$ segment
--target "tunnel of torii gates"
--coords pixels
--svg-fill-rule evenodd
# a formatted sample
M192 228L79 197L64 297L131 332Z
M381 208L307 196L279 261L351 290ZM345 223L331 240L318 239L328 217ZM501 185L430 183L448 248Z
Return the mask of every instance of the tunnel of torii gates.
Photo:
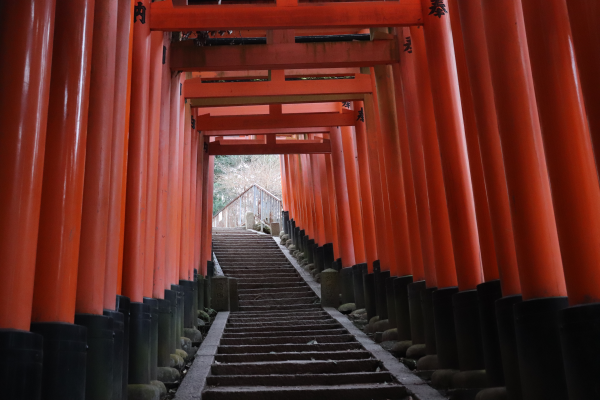
M285 0L260 4L187 5L187 0L21 0L0 2L0 254L0 380L4 399L121 399L133 385L147 385L180 345L181 327L190 321L188 301L211 262L211 222L214 155L280 154L283 192L283 228L298 247L309 249L326 268L368 264L363 283L373 285L378 299L368 313L385 316L385 278L402 277L412 305L403 318L399 336L426 344L428 354L437 354L440 368L487 371L491 386L505 386L510 399L599 399L600 393L600 189L595 158L600 152L600 2L593 0L424 0L332 2Z

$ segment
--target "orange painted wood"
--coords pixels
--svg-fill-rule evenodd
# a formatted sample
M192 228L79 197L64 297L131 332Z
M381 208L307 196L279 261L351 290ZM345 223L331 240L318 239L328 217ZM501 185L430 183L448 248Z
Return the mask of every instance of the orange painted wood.
M204 248L204 254L205 256L204 265L212 259L212 226L213 204L214 175L214 157L206 157L208 160L207 171L208 169L207 178L207 214L205 217L207 221L205 228L203 240Z
M331 152L331 146L329 142L307 144L301 143L289 144L285 144L285 141L278 141L277 144L232 145L224 145L219 142L212 142L209 146L209 155L239 155L262 154L322 154Z
M393 80L391 66L374 66L374 77L376 82L379 114L381 123L381 148L383 156L383 166L385 172L389 205L391 229L394 243L393 247L395 254L395 263L389 266L393 276L404 276L412 274L412 260L405 192L405 186L402 167L402 159L400 146L398 122L396 116L396 110Z
M198 117L196 122L198 130L206 131L225 130L244 130L249 128L256 129L276 129L295 128L318 127L353 126L357 118L357 112L349 112L347 113L321 113L299 114L228 116L202 116Z
M407 126L405 105L402 90L402 78L399 64L392 66L392 73L394 84L394 96L396 108L396 115L398 126L398 135L401 159L402 176L405 190L405 199L411 258L411 273L413 277L413 281L425 280L421 240L419 223L416 205L415 191L408 139L408 130Z
M120 284L122 280L122 264L124 224L125 192L126 181L124 171L126 171L126 160L129 126L128 112L130 83L129 78L130 33L132 26L131 10L132 5L130 0L118 0L117 36L115 72L115 83L113 125L113 137L111 153L111 159L109 213L104 290L104 309L114 310L116 305L116 295L120 293Z
M389 268L390 262L389 252L391 251L387 245L386 232L390 232L386 230L386 211L384 197L385 193L383 188L384 182L380 172L379 151L379 116L374 104L373 96L366 96L364 103L364 110L366 133L366 139L371 191L374 219L375 231L377 235L377 242L376 240L378 259L382 266ZM369 270L372 271L373 266L369 264Z
M347 95L351 98L353 94L371 93L372 90L369 77L361 74L351 79L285 81L236 82L212 83L202 83L201 78L194 78L187 80L184 85L183 92L185 98L199 99L216 98L280 96L296 96L320 94L320 95L333 94Z
M162 70L163 32L152 32L150 36L150 49L149 58L150 66L148 120L148 144L147 167L146 215L144 265L144 297L154 298L154 282L155 260L157 205L159 142L161 99L162 89Z
M484 22L494 95L511 209L512 221L521 287L524 300L536 298L567 295L546 163L533 87L522 9L521 0L510 0L502 4L489 0L482 0ZM506 57L507 52L511 52L512 57Z
M361 209L359 183L359 178L357 170L357 155L355 145L355 137L352 127L341 127L341 137L343 150L343 154L349 205L355 261L353 265L366 262L364 233L361 215Z
M180 247L179 280L190 280L189 272L190 268L189 261L189 247L191 208L191 177L191 145L192 141L191 137L192 133L191 126L191 110L188 104L184 104L184 117L183 126L184 138L181 191L182 189L181 208L181 224Z
M481 2L471 2L460 0L457 3L459 10L466 61L471 84L470 89L472 93L479 138L479 145L490 213L497 261L501 280L502 292L504 296L515 295L521 293L509 200L497 120L485 32Z
M149 25L141 23L139 17L134 25L132 77L130 129L128 159L127 184L123 273L123 295L128 297L134 302L142 302L145 295L150 293L144 291L144 276L147 270L145 262L146 238L148 159L148 106L150 63L149 53L150 47L150 34ZM146 0L143 5L149 8L150 2Z
M155 194L156 198L156 227L154 253L153 290L153 297L160 299L164 298L164 291L167 287L168 276L166 276L167 263L166 262L166 251L168 239L168 211L169 165L170 113L171 104L170 100L171 94L171 75L168 61L161 66L161 86L159 118L158 168L157 171L157 186ZM163 34L163 45L166 47L167 55L169 51L170 39L169 34Z
M203 201L204 171L205 159L207 158L207 154L204 149L204 137L202 133L197 132L198 136L197 141L197 160L196 183L196 205L195 203L196 211L196 230L194 240L194 265L198 270L198 274L203 274L203 266L201 262L201 250L202 248L201 241L203 237L202 226L204 218L203 211Z
M192 74L194 78L199 77L204 81L210 81L230 79L264 79L268 77L268 70L241 70L239 71L196 71ZM360 68L356 67L352 67L348 68L330 68L308 69L285 69L285 75L287 78L312 77L331 77L352 76L360 74Z
M600 2L593 0L567 1L574 47L577 58L577 63L582 90L587 112L587 118L596 158L600 157L600 111L600 77L598 73L600 66L600 32L597 28L600 17Z
M55 9L55 1L40 1L10 2L2 4L3 11L0 15L0 33L4 39L16 35L12 40L1 40L0 45L0 55L4 62L0 63L0 125L3 129L0 138L0 220L0 273L0 328L29 330L34 286L37 241L44 158L44 146L46 133Z
M560 0L546 3L536 0L528 0L522 2L533 79L549 176L564 272L570 305L600 302L600 247L597 242L600 235L600 189L586 112L581 100L583 96L578 71L573 67L576 63L566 0ZM590 114L599 111L591 109Z
M455 261L458 277L459 290L475 289L483 280L480 258L480 250L473 193L470 176L468 155L466 146L464 122L462 117L460 96L449 15L445 15L440 18L433 14L424 17L425 46L428 60L434 111L447 200ZM422 0L424 12L429 11L430 1Z
M385 162L385 156L384 141L382 137L383 134L384 124L381 120L381 114L379 110L379 97L374 91L372 105L376 118L377 128L376 132L377 138L377 146L374 148L377 153L378 171L380 175L382 192L381 196L385 218L381 222L386 232L392 232L392 220L395 216L392 214L390 202L390 192L387 174L388 172ZM393 235L385 235L383 238L384 247L387 254L381 263L381 270L385 271L389 270L395 277L398 263L396 258L397 254L393 239ZM370 69L370 75L372 83L372 87L377 89L374 67ZM367 113L365 117L368 118Z
M499 279L499 272L496 257L489 206L484 179L474 104L474 100L471 91L471 84L467 68L464 47L461 23L457 2L453 1L449 3L450 18L453 37L453 42L464 124L464 130L468 155L468 164L470 172L472 189L476 215L476 220L480 251L480 264L482 268L484 281L486 282ZM461 273L460 268L456 272Z
M77 289L76 312L102 315L104 306L104 289L109 211L111 156L113 135L114 92L117 33L118 5L116 1L95 2L93 31L102 31L104 35L93 35L92 46L92 65L90 81L89 109L95 111L88 114L88 133L86 147L86 158L78 274Z
M196 222L196 200L197 190L196 186L197 182L198 143L198 133L195 129L191 129L191 147L190 170L190 201L189 222L190 226L189 230L188 243L189 248L188 255L188 280L194 280L194 269L197 268L195 262L195 248Z
M419 0L404 0L400 2L379 2L327 3L308 3L301 4L296 7L283 7L259 5L222 5L173 7L172 2L168 1L152 3L150 24L152 30L177 31L260 29L310 28L355 27L380 27L410 25L420 25L422 14Z
M179 138L178 149L180 155L178 167L177 195L176 210L177 225L176 236L176 268L174 272L174 279L178 284L182 268L182 241L183 229L184 227L182 222L183 206L183 190L185 157L184 152L185 146L186 126L186 112L185 101L180 91L178 108L179 130ZM180 83L185 82L186 78L185 74L180 74Z
M316 231L315 238L315 243L317 246L321 246L326 243L325 224L326 224L323 205L323 198L321 180L321 175L319 170L318 155L309 155L310 168L312 176L315 204Z
M326 133L329 131L329 127L314 127L310 128L288 128L266 129L256 129L234 130L203 131L202 131L205 136L221 136L219 137L228 136L241 136L264 135L283 135L306 134Z
M405 116L407 128L407 135L410 157L419 227L422 258L423 259L424 277L427 287L436 287L437 283L433 244L433 238L431 218L423 149L419 103L415 75L414 56L412 52L402 50L400 68L403 99L405 107ZM403 28L401 32L405 40L410 39L410 28ZM416 282L418 277L413 268L413 278ZM394 75L396 86L400 82Z
M457 281L447 202L438 142L429 74L429 68L425 51L425 40L422 29L410 28L414 58L414 77L407 75L407 81L416 81L421 127L421 136L426 174L431 220L437 287L442 288L457 286Z
M269 105L250 105L248 106L212 107L199 107L196 109L199 115L209 114L212 116L237 115L254 115L269 114ZM316 113L339 112L339 103L335 102L325 102L323 103L310 103L288 104L282 104L282 114L308 113Z
M203 153L203 163L202 170L203 168L202 187L203 185L202 194L202 213L200 245L200 259L201 269L206 276L207 271L207 262L211 257L206 255L206 234L209 228L207 226L212 224L212 210L209 210L208 198L209 196L208 192L209 182L208 184L209 174L208 169L210 165L209 162L209 157L210 158L206 152ZM209 140L206 136L203 140L202 147L208 146Z
M92 22L94 9L92 1L58 1L55 24L49 99L44 164L35 273L35 287L31 317L33 322L61 322L70 323L74 322L83 191L87 126L87 115L91 61Z
M180 120L179 116L180 102L179 90L180 86L180 76L177 75L171 78L170 105L169 150L168 175L167 225L167 233L165 275L165 289L170 289L172 284L178 284L177 244L179 223L177 216L177 209L178 197L177 193L179 177L179 165L181 155L179 149L180 135L179 124Z
M398 45L396 40L357 41L310 43L294 43L268 44L245 46L212 46L198 47L192 40L173 43L171 57L171 66L172 70L193 71L214 71L257 70L279 70L292 68L301 69L361 67L398 63Z
M328 186L329 200L330 224L331 224L332 240L335 258L341 257L339 230L340 230L339 223L339 219L337 207L336 195L333 171L331 154L325 154L324 157L326 180Z
M377 244L378 236L375 228L373 202L371 191L371 183L369 167L367 136L365 121L357 120L354 131L356 146L360 192L361 211L366 261L371 270L373 263L377 258ZM354 102L352 107L356 110L364 110L364 106L363 102Z

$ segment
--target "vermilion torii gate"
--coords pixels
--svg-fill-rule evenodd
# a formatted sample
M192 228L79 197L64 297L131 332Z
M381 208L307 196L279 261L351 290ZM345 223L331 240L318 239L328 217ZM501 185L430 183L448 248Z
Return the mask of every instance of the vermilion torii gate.
M330 2L279 0L272 3L189 5L187 0L24 0L0 5L0 239L0 379L10 399L123 399L157 379L157 368L168 368L185 329L193 326L198 275L205 276L211 261L213 156L232 154L281 154L285 231L296 246L323 268L337 267L352 287L344 287L344 299L357 301L364 292L368 315L386 319L398 330L398 338L427 348L419 368L460 370L468 378L485 370L485 385L505 388L505 399L598 399L600 316L600 186L598 180L600 34L600 6L596 0L425 0Z

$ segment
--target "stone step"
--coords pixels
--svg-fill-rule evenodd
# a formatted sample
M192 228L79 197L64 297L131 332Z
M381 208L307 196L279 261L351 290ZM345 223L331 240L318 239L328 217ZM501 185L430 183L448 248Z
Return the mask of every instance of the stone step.
M294 292L288 293L284 292L266 293L238 294L240 300L246 300L244 301L253 300L264 300L271 299L275 300L287 298L315 298L314 292L310 291L306 291L304 292Z
M256 288L240 289L238 286L238 296L245 295L251 296L258 294L269 294L271 295L287 293L314 293L308 285L304 286L283 287L263 288Z
M235 271L231 272L231 271L224 272L227 277L235 277L241 279L260 279L265 277L265 276L269 277L278 278L294 278L299 277L296 271L288 270L290 271L285 271L272 273L268 274L262 274L250 273L253 271L239 271L241 272Z
M238 290L245 289L255 289L272 288L295 287L309 287L303 280L301 280L294 282L270 283L245 283L243 279L238 282Z
M313 295L312 297L287 298L271 299L262 299L256 300L240 299L240 306L253 306L276 305L281 305L304 304L314 304L319 298Z
M240 303L240 311L272 311L279 310L277 311L289 310L291 313L297 310L316 309L322 308L319 302L314 304L289 305L279 305L257 306L245 306Z
M269 284L286 283L284 284L291 283L295 283L300 282L305 284L304 280L300 276L296 275L291 277L272 277L250 278L243 278L238 281L238 283L249 284Z
M283 361L265 362L213 364L211 368L212 375L252 375L275 374L306 374L310 373L315 374L341 373L358 372L376 372L376 368L380 368L380 362L375 359L368 359L364 360L299 360Z
M289 331L314 330L335 329L340 327L339 323L332 321L326 321L320 324L312 322L310 324L300 324L290 321L289 325L284 323L274 324L267 324L260 326L248 326L245 323L244 326L238 327L237 325L229 327L229 323L225 329L224 333L264 332L276 332Z
M234 321L238 319L259 318L265 321L273 319L287 318L296 317L301 318L309 316L323 316L331 318L326 312L319 308L315 309L307 310L300 310L292 314L286 311L270 311L248 312L232 312L229 317L229 321Z
M234 399L255 400L304 400L308 399L315 400L334 400L338 399L349 400L382 399L404 399L407 395L407 391L402 385L395 384L362 384L334 385L330 386L322 385L292 386L287 387L279 386L274 387L260 386L221 386L209 387L204 390L202 400L230 400Z
M307 337L301 336L290 336L268 337L236 338L221 338L221 345L258 345L281 344L307 344L314 340L318 343L342 343L355 341L354 335L346 334L340 334L336 335L330 336L315 335Z
M247 354L279 352L304 352L315 351L319 352L336 351L361 350L363 349L359 342L325 343L318 343L316 344L310 344L303 343L299 344L295 343L283 344L240 345L227 345L221 344L218 349L218 354Z
M253 319L243 320L245 322L231 321L229 322L226 329L243 329L262 328L262 327L271 329L272 328L288 326L302 326L325 325L335 323L333 320L323 317L315 317L313 318L303 318L299 320L295 318L276 320L270 319L272 320ZM248 321L257 321L255 322L246 322Z
M394 380L390 373L386 371L380 372L363 372L332 374L309 374L297 375L293 374L287 375L274 374L268 375L241 375L207 376L207 384L210 386L269 386L273 385L282 386L297 386L304 385L308 382L313 385L331 385L354 384L381 383L392 383Z
M253 268L262 267L282 267L290 265L288 261L272 262L268 262L256 261L248 260L250 261L222 262L224 263L219 262L219 265L223 264L224 267L255 267ZM217 259L218 261L218 256Z
M332 352L307 352L269 353L247 354L238 354L234 355L226 354L216 355L214 359L220 363L234 363L257 362L300 360L350 360L369 359L373 357L368 351L360 350L352 350L354 351Z
M225 338L250 338L255 339L275 337L310 337L340 335L349 334L346 329L338 327L334 327L329 329L313 330L296 330L274 331L261 331L239 332L225 332L222 337Z

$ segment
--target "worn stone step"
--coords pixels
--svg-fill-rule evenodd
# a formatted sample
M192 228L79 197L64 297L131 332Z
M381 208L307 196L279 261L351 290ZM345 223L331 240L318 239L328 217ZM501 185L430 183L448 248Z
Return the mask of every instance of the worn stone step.
M233 272L224 272L227 277L234 277L240 279L260 279L265 277L265 276L269 277L278 278L299 278L298 274L294 271L288 271L286 272L278 272L270 274L262 275L264 274L253 274Z
M233 326L228 325L225 329L224 333L235 333L270 332L297 331L304 331L309 330L314 331L318 330L335 329L341 326L339 323L332 321L326 321L320 324L313 321L308 324L300 324L296 321L291 321L287 324L283 323L275 324L266 324L258 326L248 326L246 325L238 327L237 325Z
M267 262L247 260L248 261L224 262L219 262L220 266L222 263L224 267L262 267L279 267L290 266L289 261L285 260L275 262L275 261L271 262ZM218 256L217 259L218 261Z
M289 293L283 292L267 293L263 293L241 294L243 295L238 294L240 300L248 301L249 300L275 300L297 298L314 298L315 296L314 292L310 291L304 292L293 292Z
M226 329L255 329L253 328L262 329L260 328L268 329L291 326L322 326L337 323L334 321L325 317L317 317L313 318L304 318L300 320L296 318L282 319L270 320L254 319L244 320L243 322L233 321L229 321ZM246 322L248 321L256 321L254 322Z
M407 391L403 386L396 384L352 384L348 385L331 385L333 386L320 385L275 387L257 386L221 386L209 387L205 389L202 396L203 400L229 400L233 399L256 400L304 400L308 399L315 400L354 400L377 399L401 399L407 397Z
M267 375L209 375L207 378L207 385L212 386L295 386L305 385L308 382L313 385L332 385L355 384L380 383L390 383L394 382L392 375L385 370L380 372L363 372L328 374L306 374L298 375L294 374L286 375L275 374Z
M352 360L369 359L373 357L368 351L362 350L358 350L354 351L332 352L304 352L300 353L296 352L282 353L270 353L248 354L228 355L224 354L215 356L215 360L221 363L235 363L256 362L279 361L302 360Z
M249 299L240 299L240 304L247 306L255 305L256 306L282 304L312 304L320 298L313 294L312 296L296 297L269 298Z
M238 289L252 289L271 288L294 287L309 287L304 281L291 282L269 283L247 283L242 280L238 281Z
M315 309L321 308L320 302L313 304L308 304L286 305L279 305L257 306L245 306L240 303L240 311L274 311L278 310L282 311L287 310L293 312L298 310Z
M303 279L299 276L295 276L291 277L273 277L251 278L245 278L238 281L238 283L249 284L271 284L282 283L286 284L289 283L295 283L300 282L305 283Z
M258 345L281 344L307 344L314 340L318 343L342 343L355 341L354 335L346 334L337 334L339 335L325 336L321 335L305 336L289 336L267 337L237 338L221 338L221 345Z
M361 372L375 372L377 368L380 368L380 362L375 359L368 359L364 360L299 360L268 362L240 363L212 364L210 372L214 375L252 375L275 374L305 374L310 373L315 374L338 373Z
M314 308L316 309L303 310L299 310L292 314L285 310L281 311L268 311L246 312L232 312L229 317L229 321L233 321L237 319L260 318L266 321L266 320L273 319L296 317L300 318L308 316L326 316L332 318L321 308Z
M244 332L234 332L224 333L222 337L225 338L240 339L245 338L254 339L288 337L303 337L307 338L307 342L311 340L314 337L322 337L348 334L348 330L338 327L318 330L297 330L275 331Z
M227 345L221 344L218 348L218 354L235 354L258 353L283 352L295 352L318 351L326 352L327 351L342 351L363 349L360 343L352 341L354 342L330 343L323 343L311 344L309 345L305 343L299 344L290 343L286 344L245 345Z
M310 287L308 285L304 286L284 287L265 288L261 288L253 289L255 288L244 289L240 289L238 285L238 296L254 296L260 294L271 295L275 295L288 293L290 294L294 293L299 294L314 293Z

